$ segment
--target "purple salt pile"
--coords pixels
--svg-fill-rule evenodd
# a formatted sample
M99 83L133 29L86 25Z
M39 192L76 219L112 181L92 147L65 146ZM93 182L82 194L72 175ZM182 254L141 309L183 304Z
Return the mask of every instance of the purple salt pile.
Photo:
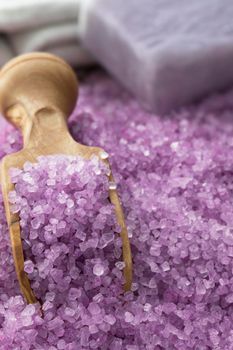
M73 349L80 345L85 347L89 345L90 334L94 335L92 342L94 347L104 345L106 338L106 333L116 321L112 314L112 309L122 291L123 280L121 268L117 265L121 264L121 241L113 207L108 200L110 184L108 180L109 168L96 155L89 160L78 157L57 155L59 156L38 157L38 163L33 164L27 162L22 170L16 169L11 169L11 178L16 190L9 193L9 200L12 205L12 212L19 213L25 257L25 270L28 274L33 289L38 299L43 301L44 324L38 332L38 345L44 348L64 337L61 343ZM38 311L38 306L30 305L29 311L24 313L23 321L27 327L34 325L33 315ZM78 335L76 330L84 325L82 330ZM48 335L48 341L43 341L44 335ZM106 290L113 301L107 299ZM52 338L48 331L56 334ZM98 331L98 341L94 338ZM106 299L108 303L104 307Z
M78 171L80 160L63 156L40 158L37 165L26 164L22 172L12 171L13 180L16 184L16 194L11 193L12 210L20 212L25 255L25 267L37 295L41 300L44 316L40 316L39 305L26 305L20 294L13 266L2 200L0 207L1 228L0 245L0 350L38 349L159 350L233 350L233 142L233 90L221 96L215 96L198 105L182 110L177 114L164 117L149 114L141 109L137 103L108 78L100 75L89 79L81 85L79 104L70 121L70 128L74 136L79 142L92 146L100 146L109 153L118 191L121 197L132 247L134 263L134 281L131 292L122 294L122 278L121 243L113 209L107 198L109 185L106 180L106 168L94 159L83 162L83 168ZM1 155L19 149L21 140L18 133L12 133L10 128L8 135L2 142Z

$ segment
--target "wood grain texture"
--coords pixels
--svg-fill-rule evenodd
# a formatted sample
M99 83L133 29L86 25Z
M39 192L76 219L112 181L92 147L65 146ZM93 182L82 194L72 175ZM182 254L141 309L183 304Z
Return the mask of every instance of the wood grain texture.
M18 280L23 295L28 303L35 303L37 300L30 286L30 282L24 270L24 259L20 229L19 215L11 213L8 197L8 193L14 189L10 179L9 168L22 168L26 161L37 162L37 156L61 154L79 156L88 159L95 154L105 163L109 164L108 159L102 160L100 156L103 151L100 147L90 147L77 143L68 132L67 119L75 106L78 90L78 85L76 77L72 69L64 61L53 55L38 53L21 56L11 61L0 71L0 111L10 122L20 129L23 135L24 144L23 149L3 158L1 166L1 183L8 226L10 234L13 257ZM116 190L109 190L109 199L115 207L116 216L121 229L121 235L123 246L123 259L125 263L124 275L125 279L125 291L130 290L132 281L132 261L130 245L122 207ZM109 177L109 181L113 181L112 173Z

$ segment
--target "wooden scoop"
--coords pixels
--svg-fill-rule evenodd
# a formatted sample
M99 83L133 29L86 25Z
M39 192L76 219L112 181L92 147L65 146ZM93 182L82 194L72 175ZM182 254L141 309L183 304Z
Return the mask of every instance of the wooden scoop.
M104 162L108 164L106 153L98 147L90 147L77 143L70 135L67 125L67 118L75 107L78 89L78 84L75 74L69 65L59 58L50 54L36 53L23 55L14 59L4 66L0 72L0 111L12 124L21 129L24 143L23 149L18 152L5 156L2 161L1 168L1 180L3 196L10 236L16 273L22 293L28 303L35 303L37 300L31 288L29 280L24 270L24 258L20 230L19 214L11 214L8 198L8 193L15 189L10 179L9 168L22 168L26 161L37 162L37 156L44 155L61 154L78 156L89 158L93 155L99 156ZM115 189L109 189L109 199L114 204L118 223L121 227L121 235L123 246L123 259L125 263L124 273L125 281L124 291L130 290L132 281L132 264L130 244L121 205ZM114 181L111 173L109 181Z

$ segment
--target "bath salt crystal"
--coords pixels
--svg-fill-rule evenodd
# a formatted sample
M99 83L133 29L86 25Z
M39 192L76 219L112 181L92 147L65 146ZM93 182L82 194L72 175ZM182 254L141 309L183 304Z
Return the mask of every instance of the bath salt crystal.
M127 323L131 323L134 319L134 318L133 314L127 311L125 313L125 320Z
M30 316L24 315L23 314L23 318L21 322L22 322L22 326L24 327L28 327L33 325L33 320Z
M66 203L67 197L67 195L63 192L64 193L59 193L58 196L58 201L61 205L62 204Z
M60 339L57 344L57 348L60 350L62 350L66 348L66 342L62 339Z
M103 275L104 273L104 266L102 264L98 263L94 265L93 270L94 275L99 276Z
M72 199L68 199L66 203L68 208L73 208L74 206L74 201Z
M32 273L34 269L34 263L33 265L32 261L28 260L24 262L24 271L27 273Z
M99 247L102 248L106 247L108 244L114 240L114 234L112 232L108 232L110 233L103 234L100 239L99 243Z
M225 299L226 299L226 302L230 304L233 303L233 293L229 294L228 294Z
M111 325L114 325L116 321L116 318L112 315L105 315L104 317L104 321Z
M170 270L170 266L168 262L165 261L161 266L163 271L165 272Z
M113 182L109 182L109 189L111 190L115 190L117 188L117 184Z
M31 223L32 228L34 229L38 229L40 226L40 220L36 218L34 218Z
M68 295L69 300L75 300L81 297L81 293L82 293L80 289L74 288L70 288Z
M102 294L100 293L96 294L93 298L93 301L95 301L99 303L103 301L104 298Z
M99 314L101 311L101 310L98 304L94 302L91 302L88 307L89 312L93 315Z
M90 324L89 329L90 334L95 334L99 332L99 330L97 326L95 325L91 325Z
M168 349L179 350L208 349L230 350L232 346L232 292L233 288L232 231L233 203L232 199L233 91L211 97L206 101L163 117L145 111L113 81L102 74L87 79L81 83L79 103L69 122L69 127L74 138L80 143L91 146L100 146L109 156L99 154L88 161L79 157L59 155L48 157L41 156L36 163L27 162L22 169L12 169L10 175L16 189L8 194L12 209L19 213L26 269L32 287L41 303L28 308L20 292L14 268L2 196L0 192L0 350L47 349L53 350L57 349L162 350ZM124 294L124 285L121 228L116 221L114 208L109 201L109 178L110 170L105 161L109 159L122 205L131 242L134 267L132 289ZM2 136L0 129L0 158L21 148L22 142L18 132L8 125Z
M117 262L116 261L115 265L119 270L123 270L125 266L125 263L121 261Z
M147 303L146 303L143 308L145 310L143 311L149 312L151 310L152 306L151 304Z
M109 156L110 155L106 152L104 151L103 150L100 154L101 159L107 159Z
M71 316L71 317L75 315L75 310L71 308L67 307L66 307L64 311L64 314L67 316Z

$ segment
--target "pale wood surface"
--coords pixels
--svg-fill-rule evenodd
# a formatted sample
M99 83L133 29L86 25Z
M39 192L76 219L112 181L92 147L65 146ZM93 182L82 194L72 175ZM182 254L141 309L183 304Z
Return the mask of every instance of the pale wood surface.
M24 258L21 238L19 216L11 212L7 194L14 189L9 176L9 169L13 167L22 168L25 161L37 162L37 157L41 155L63 154L81 156L88 159L93 155L99 156L103 150L97 147L90 147L79 144L71 137L67 127L67 118L75 106L78 90L78 85L76 77L72 69L62 60L53 55L38 53L21 56L11 61L0 71L0 111L8 120L22 131L24 143L23 149L16 153L4 157L1 166L1 182L5 208L7 221L9 228L13 257L18 280L23 295L28 303L35 303L37 300L30 286L30 282L24 270ZM123 246L123 260L125 264L124 272L125 280L125 291L130 290L132 281L132 261L130 245L122 207L116 190L109 190L110 201L114 204L117 220L122 229L121 234ZM108 181L114 181L111 173ZM102 160L108 164L108 159Z

